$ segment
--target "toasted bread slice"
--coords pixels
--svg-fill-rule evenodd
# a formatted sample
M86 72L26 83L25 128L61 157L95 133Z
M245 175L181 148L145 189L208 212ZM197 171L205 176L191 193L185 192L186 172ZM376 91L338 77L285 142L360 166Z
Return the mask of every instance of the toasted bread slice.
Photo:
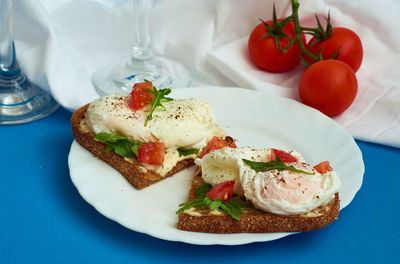
M337 192L334 198L327 204L319 207L307 213L287 216L269 213L253 208L243 208L244 213L239 220L235 220L229 215L213 210L213 211L202 208L194 208L188 209L178 214L178 229L188 231L211 233L262 233L285 232L299 232L310 231L322 228L330 224L337 218L340 207L340 200ZM194 176L188 196L188 201L195 199L195 189L205 183L200 174Z
M104 161L121 173L135 188L142 189L173 175L182 170L193 165L194 164L193 159L186 159L179 162L164 176L162 176L152 171L145 168L141 163L134 159L129 161L118 155L113 151L107 153L105 152L106 144L94 140L95 135L86 128L85 118L89 103L74 112L71 119L72 131L76 141L95 156Z

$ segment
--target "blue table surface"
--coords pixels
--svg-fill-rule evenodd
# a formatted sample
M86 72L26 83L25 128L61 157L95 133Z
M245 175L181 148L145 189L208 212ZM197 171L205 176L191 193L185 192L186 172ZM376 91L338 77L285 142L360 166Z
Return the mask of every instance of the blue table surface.
M253 243L239 246L201 246L162 240L130 230L103 216L83 200L70 180L67 159L73 138L70 127L71 113L59 107L55 113L43 119L27 124L8 126L0 126L0 137L3 143L0 153L0 178L1 182L0 195L0 263L111 263L172 262L177 263L196 262L211 262L265 263L399 263L400 243L400 192L400 173L398 167L400 163L400 149L375 144L356 141L363 154L366 170L364 176L363 186L349 206L342 210L337 221L322 230L292 235L275 241Z

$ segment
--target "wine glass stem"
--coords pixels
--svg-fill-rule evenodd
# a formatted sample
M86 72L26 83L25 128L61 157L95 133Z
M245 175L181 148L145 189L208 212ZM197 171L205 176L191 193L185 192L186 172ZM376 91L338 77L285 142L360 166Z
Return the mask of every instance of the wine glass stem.
M133 0L134 29L133 36L134 37L132 49L132 58L138 60L146 60L152 58L153 54L151 47L151 41L149 32L148 21L148 17L147 12L149 7L148 5L153 1L146 0L148 1L140 0Z
M20 71L16 60L14 44L13 39L12 11L12 0L2 0L0 3L0 76L7 76L19 74Z

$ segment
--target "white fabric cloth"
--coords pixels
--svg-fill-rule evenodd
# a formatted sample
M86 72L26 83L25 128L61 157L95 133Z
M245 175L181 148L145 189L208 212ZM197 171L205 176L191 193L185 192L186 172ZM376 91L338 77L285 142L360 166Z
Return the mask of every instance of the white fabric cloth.
M132 41L132 0L14 0L14 37L19 63L29 78L51 92L57 101L64 107L72 111L97 97L90 80L95 70L115 58L129 55ZM164 55L182 62L190 69L194 78L194 86L208 85L225 86L236 86L250 89L263 90L298 100L297 85L305 67L301 66L288 73L274 74L260 71L250 62L247 50L247 39L252 29L259 23L259 18L271 20L273 0L201 0L155 0L149 12L151 36L155 53ZM346 112L335 119L356 138L368 141L400 147L400 35L397 30L400 25L400 0L360 0L356 1L338 0L300 0L300 15L302 26L315 26L314 15L318 13L322 17L330 11L333 25L348 27L357 33L362 40L364 51L363 63L357 74L359 89L355 102ZM290 1L275 1L278 16L289 14L291 9Z

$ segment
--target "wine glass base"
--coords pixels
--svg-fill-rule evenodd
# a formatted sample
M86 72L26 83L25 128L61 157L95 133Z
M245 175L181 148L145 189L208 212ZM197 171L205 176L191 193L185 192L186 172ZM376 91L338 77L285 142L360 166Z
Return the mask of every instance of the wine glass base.
M20 124L29 122L40 119L49 115L55 111L59 106L53 98L48 93L29 81L25 76L20 75L15 79L5 78L7 79L0 78L0 125Z
M154 57L147 60L137 60L133 59L129 61L122 59L115 61L103 68L95 72L92 78L92 82L97 93L102 96L110 94L123 93L123 94L130 93L134 84L138 82L151 81L157 89L179 87L187 87L191 85L192 81L191 75L184 65L177 61L164 57Z

